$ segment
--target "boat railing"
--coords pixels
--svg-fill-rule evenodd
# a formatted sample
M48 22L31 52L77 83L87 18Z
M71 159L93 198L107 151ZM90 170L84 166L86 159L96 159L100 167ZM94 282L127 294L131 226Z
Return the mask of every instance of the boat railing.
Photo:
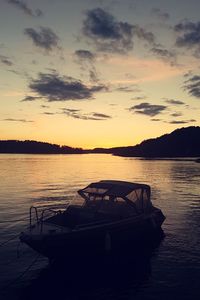
M46 219L52 216L54 216L62 213L68 207L69 203L68 202L67 207L65 204L65 207L58 207L58 206L51 208L52 207L48 208L46 207L42 209L42 207L40 206L32 206L30 207L29 216L29 228L30 230L35 227L35 225L41 226L40 227L40 232L42 232L43 228L43 224ZM35 214L35 222L33 221L34 219L34 212ZM48 212L48 216L47 214Z
M32 213L34 210L35 214L36 220L37 225L39 223L38 208L34 206L31 206L29 212L29 227L30 229L33 228L34 224L33 226L32 219Z

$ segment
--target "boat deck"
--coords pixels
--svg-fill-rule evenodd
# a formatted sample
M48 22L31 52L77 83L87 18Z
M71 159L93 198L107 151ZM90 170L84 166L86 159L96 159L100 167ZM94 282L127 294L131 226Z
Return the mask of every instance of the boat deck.
M68 227L61 226L57 224L52 223L45 221L43 221L43 223L36 224L30 228L30 234L37 235L39 235L44 234L42 235L48 234L46 235L52 234L67 233L71 231L72 229Z

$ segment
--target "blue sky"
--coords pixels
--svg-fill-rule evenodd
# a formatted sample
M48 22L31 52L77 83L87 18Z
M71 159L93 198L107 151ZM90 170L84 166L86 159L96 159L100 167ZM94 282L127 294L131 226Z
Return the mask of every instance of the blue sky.
M118 0L85 0L63 1L43 0L39 1L11 0L0 0L0 26L1 30L0 53L1 80L0 85L1 117L0 139L30 139L87 148L94 147L107 147L125 145L133 145L145 139L158 136L184 126L200 125L200 74L199 69L200 51L200 2L194 0L190 1Z

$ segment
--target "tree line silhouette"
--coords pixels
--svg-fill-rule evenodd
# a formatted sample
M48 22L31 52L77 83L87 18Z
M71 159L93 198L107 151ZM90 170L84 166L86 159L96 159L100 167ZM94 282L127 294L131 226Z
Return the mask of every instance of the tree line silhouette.
M67 146L61 146L56 144L52 144L44 142L31 141L27 140L26 141L10 140L0 140L0 153L16 153L39 154L73 154L96 153L104 153L116 155L120 156L135 157L196 157L200 156L200 127L196 126L189 127L177 129L170 134L166 134L156 138L146 140L137 145L133 146L125 147L101 148L96 148L88 150L85 150L81 148L75 148Z

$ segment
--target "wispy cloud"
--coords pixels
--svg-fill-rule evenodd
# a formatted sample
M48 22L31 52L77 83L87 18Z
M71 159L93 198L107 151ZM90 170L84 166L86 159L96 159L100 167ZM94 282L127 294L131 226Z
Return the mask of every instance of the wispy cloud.
M119 85L118 88L117 86L115 90L119 92L124 92L128 93L139 92L141 91L138 86L139 85L134 84L130 85L132 84L128 85Z
M169 13L164 11L159 8L152 8L151 12L152 12L153 15L157 17L162 21L164 21L169 20L170 16L170 15Z
M72 109L64 108L62 110L62 114L63 114L76 119L87 120L91 120L98 121L107 120L112 118L111 116L103 113L91 112L93 113L82 113L81 110L76 109Z
M44 115L56 115L58 113L48 112L43 112Z
M39 9L34 10L29 7L26 2L25 2L21 0L3 0L10 4L14 6L18 9L22 11L27 15L31 16L32 17L39 17L43 16L43 12Z
M78 59L83 60L94 61L95 57L95 56L92 52L88 50L84 50L80 49L81 50L76 50L75 53L75 55Z
M83 83L79 80L66 76L61 76L56 73L47 74L39 73L38 78L34 79L30 82L29 87L33 92L37 93L38 96L44 98L50 102L55 101L81 100L91 99L96 92L106 91L106 86L102 85L96 85L88 86Z
M152 117L157 115L164 111L167 107L168 106L160 105L154 105L146 102L136 105L129 108L129 111L140 114L143 114L148 116L152 116Z
M104 119L110 119L111 117L111 116L106 114L100 113L95 113L95 112L91 114L95 117L103 120Z
M47 105L40 105L41 108L49 108L49 106Z
M174 51L169 51L171 50L164 49L160 47L153 47L152 49L151 47L151 52L156 56L166 62L170 63L172 66L177 64L177 59L176 55Z
M147 96L134 96L136 97L132 97L131 100L143 100L147 98Z
M97 82L99 81L98 74L96 69L95 64L96 55L92 52L88 50L84 50L80 49L81 50L76 50L74 54L75 58L75 62L80 66L83 71L87 71L89 73L89 77L92 82Z
M185 103L183 101L174 99L165 99L165 102L169 104L177 106L175 105L184 105Z
M27 28L24 30L24 34L28 36L32 41L35 46L42 49L47 51L51 51L55 49L60 49L59 43L60 41L59 37L53 31L53 30L47 27L40 27L39 30L35 30L34 28Z
M171 116L174 117L178 117L182 116L182 113L178 112L174 112L176 113L172 113Z
M196 122L196 120L195 119L192 119L188 120L173 120L166 123L173 124L184 124Z
M194 75L184 82L184 87L183 85L184 90L185 90L192 96L197 97L195 98L200 98L200 75Z
M41 97L31 96L27 96L20 101L23 102L30 101L28 102L34 101L40 99L41 99Z
M152 118L151 121L156 122L162 121L162 119L156 118Z
M1 121L4 121L15 122L30 123L35 122L31 120L22 119L10 118L6 118Z
M11 61L9 57L2 55L0 55L0 62L5 65L8 66L13 66L14 65L12 61Z

